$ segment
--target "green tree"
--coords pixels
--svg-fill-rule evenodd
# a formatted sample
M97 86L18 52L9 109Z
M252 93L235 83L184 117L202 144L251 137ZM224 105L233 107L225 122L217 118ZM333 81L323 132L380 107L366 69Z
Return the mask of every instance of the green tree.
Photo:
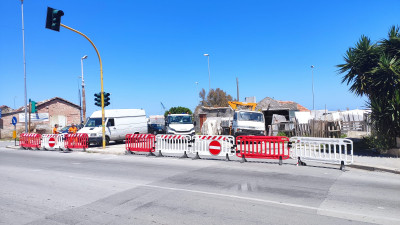
M228 101L233 101L233 100L232 96L228 94L224 91L222 89L216 88L218 89L211 89L208 94L206 99L206 94L204 88L199 94L200 99L201 97L201 102L199 103L203 106L212 107L228 107Z
M342 83L346 82L350 87L350 91L360 96L364 95L368 97L369 101L368 105L370 106L372 111L371 118L373 124L376 148L387 149L393 146L395 142L395 137L400 136L400 96L399 92L400 88L400 38L399 27L392 26L388 33L388 38L372 44L368 37L362 35L356 46L348 49L344 57L345 64L336 65L339 69L339 73L343 74Z
M177 107L172 107L164 113L164 117L167 117L169 113L174 114L192 114L192 111L188 108L179 106Z

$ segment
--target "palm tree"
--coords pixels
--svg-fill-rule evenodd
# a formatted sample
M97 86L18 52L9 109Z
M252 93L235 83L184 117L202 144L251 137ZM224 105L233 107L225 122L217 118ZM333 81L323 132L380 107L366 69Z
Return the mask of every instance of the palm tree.
M375 145L383 149L387 149L393 146L395 138L400 136L400 38L400 30L398 26L392 26L388 33L388 38L382 40L377 43L371 43L370 39L363 35L354 47L348 49L344 58L345 63L338 65L339 73L343 74L342 83L346 83L350 86L349 90L359 96L366 95L369 99L369 105L372 109L372 113L371 117L375 131L376 140Z
M359 96L365 95L369 96L370 92L369 88L371 85L371 72L377 64L379 60L379 56L380 50L377 44L372 44L370 39L363 35L357 43L353 49L352 47L347 50L344 59L345 63L336 66L339 68L339 73L346 73L342 79L342 83L348 82L346 84L351 86L349 90Z

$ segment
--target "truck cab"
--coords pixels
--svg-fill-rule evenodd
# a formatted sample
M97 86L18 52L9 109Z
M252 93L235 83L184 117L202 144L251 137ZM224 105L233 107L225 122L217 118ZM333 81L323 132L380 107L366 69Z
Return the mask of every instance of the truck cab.
M238 111L234 111L234 113L232 123L232 133L234 136L247 135L266 135L265 126L264 116L262 112L255 111L241 110L236 110Z
M166 128L166 132L167 134L186 135L193 135L195 134L195 130L194 128L195 122L193 122L192 115L188 114L171 114L167 116L165 124Z

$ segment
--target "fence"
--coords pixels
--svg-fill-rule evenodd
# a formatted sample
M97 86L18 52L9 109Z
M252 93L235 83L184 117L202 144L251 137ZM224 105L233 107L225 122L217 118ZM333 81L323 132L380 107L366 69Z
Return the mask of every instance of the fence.
M42 135L41 134L25 133L21 133L20 135L20 139L19 141L20 147L27 149L28 148L33 148L40 149L41 147L41 139Z
M213 157L214 156L222 156L226 157L226 160L229 160L229 156L235 156L235 139L233 136L209 135L196 135L192 137L193 143L193 147L191 151L192 153L196 154L195 159L197 159L201 156Z
M158 152L158 156L163 156L163 153L178 154L183 154L181 158L188 158L187 153L190 149L192 145L191 146L192 139L190 135L167 135L161 134L163 135L157 135L156 138L156 151Z
M88 134L84 133L77 133L75 134L66 134L65 137L64 144L66 149L70 150L71 149L81 149L86 150L84 149L88 148L89 143L88 140Z
M246 162L246 158L271 159L279 159L279 164L282 165L282 160L290 158L290 143L288 137L278 136L239 136L236 138L237 148L236 155L242 158L242 162Z
M292 137L291 139L293 148L292 149L292 156L299 159L298 163L301 165L304 164L301 160L306 160L341 164L341 169L344 169L344 165L351 164L353 163L353 143L350 139L332 138L321 138L299 137Z
M155 150L155 135L151 134L127 134L126 137L126 142L125 147L126 145L126 150L132 152L130 153L137 152L146 152L150 153L147 155L154 155L153 153Z

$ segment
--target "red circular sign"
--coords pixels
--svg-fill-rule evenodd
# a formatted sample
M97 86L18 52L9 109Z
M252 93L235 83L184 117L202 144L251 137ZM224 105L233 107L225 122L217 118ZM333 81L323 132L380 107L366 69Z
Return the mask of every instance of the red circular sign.
M50 147L54 147L55 145L55 139L51 137L50 139L49 137L49 142L48 142Z
M211 143L210 141L209 148L209 152L213 155L219 155L221 151L221 144L217 141L212 141Z

